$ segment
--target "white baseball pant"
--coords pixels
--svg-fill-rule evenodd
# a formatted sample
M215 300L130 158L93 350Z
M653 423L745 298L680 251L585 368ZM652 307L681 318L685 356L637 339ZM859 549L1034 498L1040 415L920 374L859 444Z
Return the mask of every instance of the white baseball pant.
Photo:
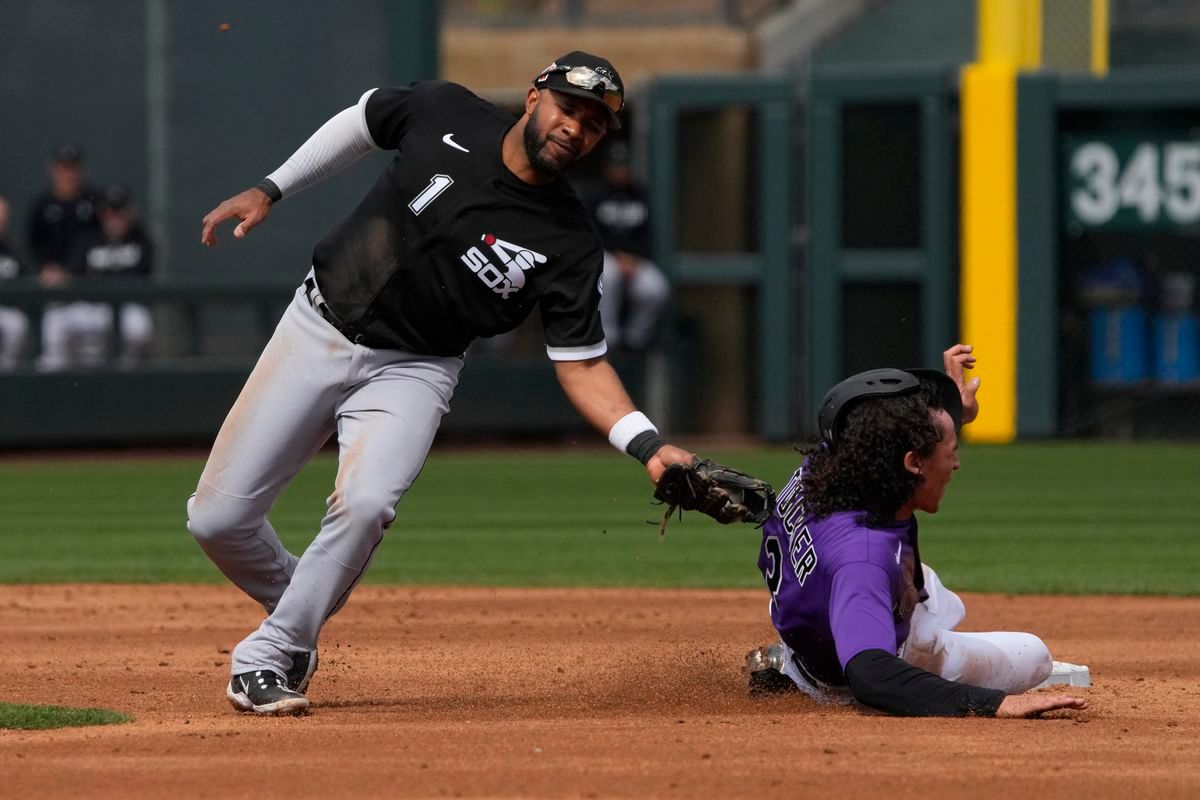
M1020 632L961 632L954 630L966 616L965 606L958 596L944 586L934 570L922 564L929 599L917 605L913 614L909 635L900 649L899 656L909 663L950 680L1014 694L1025 692L1046 680L1052 671L1052 656L1042 640L1033 634Z
M643 349L653 340L659 320L669 299L671 286L659 268L648 260L640 259L638 269L630 279L622 274L615 255L605 251L603 266L603 294L600 307L603 327L610 345L622 344L635 349ZM628 310L619 306L623 301L632 304ZM628 287L624 287L625 281L632 281Z
M188 501L188 529L219 569L269 613L259 628L233 649L232 674L267 668L284 674L292 665L291 654L315 649L322 623L342 606L366 570L386 528L395 518L395 505L419 474L464 365L460 357L426 357L396 350L374 349L350 342L313 309L301 285L222 426L194 495ZM287 551L265 515L285 486L336 431L340 465L318 534L300 558Z
M42 320L42 353L38 362L39 370L56 371L76 366L94 367L103 364L108 353L114 319L114 307L107 303L79 301L71 303L50 305L45 311ZM154 326L152 314L146 306L135 303L122 303L119 310L119 330L123 349L122 364L131 364L145 352L153 337Z
M6 307L0 307L0 371L12 370L17 366L27 340L29 325L29 320L25 313L18 309Z
M966 617L965 605L958 596L943 585L935 571L923 563L925 588L930 598L916 605L911 620L909 635L898 651L899 657L910 664L949 680L1001 691L1010 694L1018 694L1038 686L1050 676L1053 666L1051 655L1043 641L1035 635L1021 632L961 632L954 630ZM802 691L819 700L827 702L849 702L853 697L848 689L814 684L795 667L792 650L783 643L785 661L783 671Z

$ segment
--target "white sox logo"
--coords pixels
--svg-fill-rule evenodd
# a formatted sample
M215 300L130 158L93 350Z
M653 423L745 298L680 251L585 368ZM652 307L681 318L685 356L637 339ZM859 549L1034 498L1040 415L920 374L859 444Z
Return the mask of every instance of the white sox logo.
M532 269L535 265L547 263L547 257L522 246L501 240L491 233L481 236L482 241L491 248L500 264L504 267L504 271L496 267L478 246L472 247L460 257L462 261L481 281L504 299L520 290L525 284L524 272Z

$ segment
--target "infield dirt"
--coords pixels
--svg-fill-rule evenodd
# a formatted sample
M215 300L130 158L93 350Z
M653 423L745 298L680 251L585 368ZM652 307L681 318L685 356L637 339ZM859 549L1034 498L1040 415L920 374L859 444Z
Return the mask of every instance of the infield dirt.
M323 632L320 668L309 691L314 711L307 717L271 719L236 714L223 698L231 646L260 621L256 608L233 588L202 586L0 586L0 701L113 708L135 715L134 724L36 732L0 731L0 797L669 797L768 797L803 794L842 797L1073 797L1200 797L1200 599L967 595L967 630L1029 630L1042 635L1058 658L1090 665L1094 688L1066 690L1089 698L1088 710L1036 720L894 719L842 707L822 707L799 694L750 700L741 668L745 651L772 638L762 591L546 590L363 587Z

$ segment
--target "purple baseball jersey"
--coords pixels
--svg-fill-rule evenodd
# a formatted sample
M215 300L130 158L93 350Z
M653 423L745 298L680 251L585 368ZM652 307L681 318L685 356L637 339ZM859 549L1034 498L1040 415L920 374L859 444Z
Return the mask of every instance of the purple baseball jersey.
M775 510L764 527L758 564L771 594L770 614L774 625L799 662L798 667L811 678L830 686L846 686L845 664L859 652L878 648L895 655L908 635L912 611L919 597L912 579L915 561L910 543L916 535L916 518L885 527L868 526L863 512L848 511L813 520L805 519L801 505L801 466L778 496Z

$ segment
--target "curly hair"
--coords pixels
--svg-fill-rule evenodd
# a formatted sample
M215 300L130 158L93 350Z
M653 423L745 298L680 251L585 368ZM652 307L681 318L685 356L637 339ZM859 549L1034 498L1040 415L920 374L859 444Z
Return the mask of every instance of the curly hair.
M820 447L810 451L802 477L802 495L806 516L815 519L840 511L862 511L869 526L894 524L896 512L910 499L924 478L904 469L904 455L910 451L924 457L931 455L942 437L932 414L940 405L933 390L923 386L922 390L906 395L870 398L850 408L837 449L833 451Z

